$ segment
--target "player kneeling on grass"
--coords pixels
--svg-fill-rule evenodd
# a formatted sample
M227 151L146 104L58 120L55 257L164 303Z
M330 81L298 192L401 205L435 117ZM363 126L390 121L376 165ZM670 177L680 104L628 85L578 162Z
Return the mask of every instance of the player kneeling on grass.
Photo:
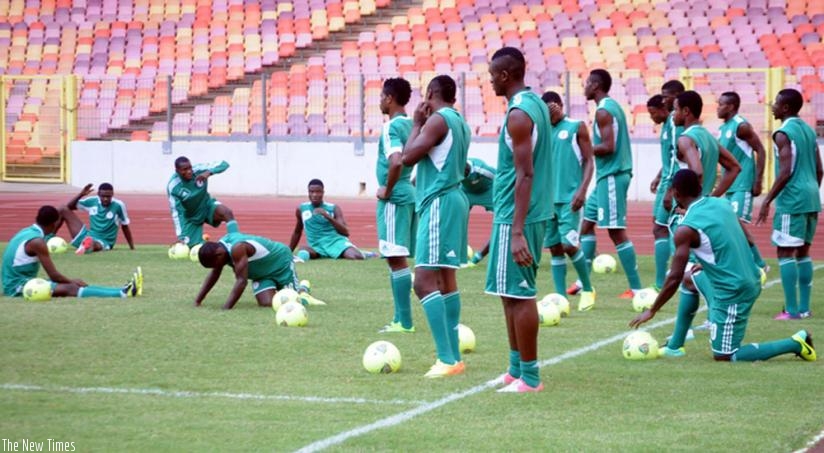
M741 345L746 329L750 311L761 291L760 272L753 259L749 244L735 212L725 199L702 196L701 184L698 175L690 169L677 171L672 180L672 194L679 206L686 209L686 213L674 235L675 251L669 273L662 289L651 308L645 311L630 322L630 327L637 327L653 318L657 312L675 293L682 281L690 281L681 290L677 324L690 325L698 307L698 290L707 298L713 355L717 361L751 361L766 360L781 354L793 353L808 361L817 360L810 333L803 329L788 338L764 343ZM684 280L685 268L692 252L698 264Z
M299 287L299 281L295 271L291 252L287 246L264 237L244 234L237 231L232 231L217 242L206 242L201 246L198 256L201 265L211 269L196 297L195 306L200 306L207 295L220 278L224 266L232 267L235 275L235 282L223 307L225 309L232 309L242 295L248 280L252 280L252 288L259 306L271 307L273 297L278 290L289 287L298 289L302 303L309 305L325 305L325 303L309 295L305 288Z
M2 281L4 295L18 297L23 296L23 288L27 281L36 277L41 263L51 282L51 297L132 297L142 294L143 275L139 266L130 279L122 288L94 286L87 285L83 280L68 278L59 272L50 257L46 240L57 231L61 222L59 211L54 206L42 206L39 210L34 224L21 230L13 236L3 254L2 263Z

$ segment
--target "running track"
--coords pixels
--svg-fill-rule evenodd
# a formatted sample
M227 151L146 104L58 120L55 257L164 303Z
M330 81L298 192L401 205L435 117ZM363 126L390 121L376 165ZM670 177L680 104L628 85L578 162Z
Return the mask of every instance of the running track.
M242 230L248 233L262 235L288 244L295 222L295 208L306 197L217 196L219 200L232 209ZM164 195L119 193L115 195L127 204L133 235L137 244L169 244L175 241L167 200ZM21 228L34 222L37 208L44 204L60 205L67 202L73 193L60 191L56 192L0 192L0 241L6 241ZM363 248L376 248L375 201L370 198L337 198L327 197L326 201L336 203L341 207L350 230L350 236L353 242ZM652 256L654 243L651 231L651 203L629 203L628 224L629 234L639 254ZM488 237L492 216L477 206L471 211L469 227L469 242L476 249L482 247ZM775 258L775 251L769 240L770 226L749 227L765 258ZM615 252L605 232L598 231L599 250L609 253ZM813 246L811 254L815 260L824 260L824 241L818 240ZM206 226L204 231L216 239L226 230L222 227L217 229ZM69 237L66 229L59 233L65 238ZM121 234L118 242L121 247L125 242Z

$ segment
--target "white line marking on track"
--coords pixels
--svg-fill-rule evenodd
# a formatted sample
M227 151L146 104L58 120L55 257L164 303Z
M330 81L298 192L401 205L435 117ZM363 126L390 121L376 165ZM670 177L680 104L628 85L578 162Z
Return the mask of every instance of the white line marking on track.
M394 426L423 414L430 412L447 404L476 394L499 385L503 382L503 375L484 383L463 391L450 394L440 399L379 420L370 424L364 425L312 443L296 451L302 453L316 452L342 443L349 439L361 436L376 430ZM539 362L539 367L553 366L566 360L574 358L596 350L613 343L623 340L628 332L624 332L588 345ZM673 317L647 325L644 330L651 330L666 325L674 323L676 317ZM777 278L767 283L764 287L768 288L780 282ZM817 265L813 270L824 269L824 265ZM699 311L705 311L707 305L703 305Z
M47 386L24 384L5 383L0 385L0 390L15 391L84 394L111 394L144 395L175 398L220 398L240 400L275 401L293 401L315 403L338 404L410 405L419 405L426 404L426 401L403 400L381 400L358 398L342 398L307 396L273 395L246 393L214 392L207 392L167 390L152 388L126 388Z

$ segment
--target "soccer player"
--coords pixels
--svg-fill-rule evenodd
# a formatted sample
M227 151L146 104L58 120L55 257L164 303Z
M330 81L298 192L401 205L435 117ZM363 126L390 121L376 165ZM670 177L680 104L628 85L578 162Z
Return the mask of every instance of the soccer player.
M456 83L450 76L441 75L432 79L427 87L425 100L415 110L412 129L402 153L403 164L409 166L417 164L416 191L416 211L420 222L417 228L415 262L415 292L420 300L435 343L437 359L425 376L429 378L439 378L463 373L465 367L460 355L457 326L460 322L461 302L456 279L456 269L466 261L469 206L467 198L459 187L464 175L470 141L470 129L464 118L453 108L456 101Z
M493 209L493 184L496 172L496 169L479 158L468 158L466 168L464 173L465 177L461 183L461 187L469 202L469 209L475 206L482 206L490 213ZM471 264L477 264L488 254L489 248L489 242L487 241L483 248L475 252L471 260Z
M324 183L318 179L312 179L308 184L308 192L309 202L303 202L296 209L296 223L291 237L289 247L293 251L297 245L305 228L308 245L301 248L306 251L311 259L323 257L332 258L341 258L355 260L364 260L364 254L348 240L349 231L341 208L334 204L324 202Z
M176 236L178 241L191 247L203 242L202 224L206 223L216 227L222 222L227 222L227 230L232 225L237 229L237 224L231 210L208 194L208 179L211 175L221 173L230 167L226 160L209 164L200 164L193 166L187 157L181 156L175 160L175 174L170 178L166 189Z
M564 254L569 256L582 284L582 290L578 308L582 311L591 309L594 305L595 295L590 281L589 268L583 253L580 249L578 230L580 223L580 211L586 200L586 193L593 175L594 167L592 147L587 128L583 121L570 119L564 113L562 100L559 94L553 91L548 91L541 96L549 109L553 137L551 141L554 194L554 215L549 221L543 243L543 248L549 248L552 255L551 268L557 294L563 294L566 286L566 262Z
M97 196L85 197L92 193L92 184L86 185L77 196L71 199L67 205L61 208L61 218L66 224L73 239L71 243L77 249L75 253L79 255L92 252L111 250L115 245L118 232L118 225L122 227L123 233L131 250L135 250L125 203L113 196L113 186L109 183L101 183L98 188ZM69 215L67 211L73 211L79 208L89 213L90 229L75 215Z
M753 198L761 194L766 157L765 150L757 134L749 122L738 114L741 100L737 92L723 92L718 100L717 117L725 121L720 128L718 142L729 151L741 166L741 171L725 195L742 221L748 225L752 220ZM767 267L757 246L753 244L752 253L757 265L766 271Z
M376 194L377 199L376 220L380 254L385 258L390 270L390 285L393 297L394 314L392 321L382 328L379 332L392 333L411 333L415 331L412 318L411 301L412 277L407 258L415 252L415 188L411 182L412 167L402 165L402 152L412 128L412 122L407 116L405 109L411 95L411 85L403 78L391 78L384 81L380 99L381 113L389 116L389 121L384 123L378 145L376 172L378 187Z
M507 101L506 114L499 139L497 171L494 187L494 217L485 289L486 294L501 296L509 342L509 366L504 378L503 392L524 392L543 390L537 360L538 316L536 302L536 280L547 223L553 216L553 193L550 140L551 128L549 114L546 104L524 84L525 60L519 49L504 47L493 54L489 69L493 89L496 95L505 97Z
M26 283L31 279L36 278L41 264L51 281L51 296L56 297L132 297L142 295L143 280L142 269L138 267L128 282L122 288L87 285L83 280L69 278L59 272L50 257L46 240L55 233L60 225L60 211L55 207L46 205L39 209L34 224L21 230L12 237L3 253L2 264L2 282L4 295L21 298ZM72 211L67 212L75 221L80 222Z
M235 275L235 282L222 309L232 309L240 298L247 285L248 280L252 280L252 289L259 306L271 307L273 297L277 291L287 287L295 289L300 293L301 302L308 305L325 305L325 303L308 294L306 288L301 287L294 267L291 251L286 245L263 237L244 234L227 225L229 232L217 242L208 241L202 244L197 256L202 266L211 269L203 283L195 299L195 306L199 308L209 292L219 280L225 265L231 267Z
M742 345L751 309L761 291L759 270L753 261L748 242L737 215L726 200L704 196L700 176L686 168L675 173L672 183L673 196L677 204L687 210L674 235L675 251L669 273L662 288L653 305L630 322L630 326L636 328L653 318L681 286L681 293L699 291L708 298L709 318L713 325L711 343L714 359L718 361L751 361L766 360L781 354L793 353L808 361L817 359L810 333L804 330L782 340ZM685 277L685 272L691 253L699 263ZM693 317L698 306L697 296L690 312Z
M811 317L810 296L813 274L813 264L808 253L816 231L818 215L821 209L819 190L824 172L814 132L798 115L803 103L803 96L796 89L784 89L778 93L772 107L773 116L782 122L782 126L773 133L775 156L777 163L775 180L762 205L757 220L757 225L766 222L773 200L776 206L773 222L772 242L776 246L781 278L785 299L784 309L774 319L781 320Z
M625 299L632 299L635 292L642 288L637 266L635 249L626 232L626 210L627 193L632 175L632 160L628 126L623 108L608 95L612 82L610 74L604 68L591 71L584 88L586 98L595 102L597 107L593 129L593 150L596 166L596 187L587 200L581 230L581 245L588 262L594 258L596 247L595 227L607 229L627 277L630 288L618 297Z

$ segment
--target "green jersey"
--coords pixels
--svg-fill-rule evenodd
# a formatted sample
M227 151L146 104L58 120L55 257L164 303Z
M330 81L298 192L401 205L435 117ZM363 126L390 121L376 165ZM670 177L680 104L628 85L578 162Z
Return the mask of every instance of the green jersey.
M551 142L551 126L547 105L528 87L515 95L508 102L507 111L499 139L497 173L493 187L494 213L494 223L511 224L514 220L516 171L514 163L512 139L507 128L510 111L517 109L527 114L533 123L531 139L532 147L533 178L528 211L524 224L548 220L554 215L554 200L552 179Z
M95 238L100 239L113 246L116 241L119 227L130 223L127 212L125 203L116 198L112 198L109 207L103 206L98 196L82 198L77 205L80 209L88 213L90 221L90 229L91 233Z
M331 236L341 236L331 223L324 217L320 215L315 215L314 211L315 209L311 202L304 202L299 207L302 221L308 242L310 245ZM323 202L319 207L323 208L331 217L335 218L335 205Z
M287 246L264 237L245 234L238 232L233 232L222 237L219 241L229 253L230 259L230 267L235 268L231 256L231 252L234 246L244 242L252 246L255 250L254 255L248 257L248 266L247 271L249 280L260 280L289 271L292 267L292 254Z
M436 198L448 191L458 189L459 185L464 178L466 164L471 135L470 128L462 116L455 109L445 106L434 113L440 115L445 121L449 131L439 144L433 147L425 157L418 162L416 181L416 211L420 212Z
M691 249L693 255L703 267L703 271L712 283L715 293L715 301L722 303L731 303L756 297L760 290L760 272L752 257L752 253L737 215L725 198L703 197L692 203L688 208L678 228L688 227L696 231L700 238L700 246Z
M492 190L493 183L496 173L496 169L490 166L480 159L476 158L468 158L467 161L470 167L469 173L462 181L463 190L468 193L477 194L485 193Z
M386 186L389 167L389 158L392 154L401 152L409 137L412 127L412 122L405 114L395 116L383 125L381 136L378 145L376 172L378 186ZM389 201L392 203L401 205L415 203L415 188L411 182L412 167L403 166L398 180L394 186Z
M682 135L690 138L698 149L703 171L702 190L702 195L709 195L713 190L717 176L717 169L719 157L719 148L717 140L711 134L707 129L700 125L696 124L686 129ZM676 158L678 166L682 169L688 168L687 163Z
M3 254L2 269L2 281L4 294L8 296L12 296L20 292L27 281L37 276L40 266L39 260L37 256L30 256L25 251L25 245L30 241L37 238L45 239L44 232L36 223L19 231L9 242Z
M580 186L582 179L582 154L578 143L577 136L581 121L565 117L552 127L553 140L551 141L554 203L569 203Z
M603 110L611 115L614 141L614 152L605 156L595 156L596 170L596 180L600 180L608 176L632 172L632 155L628 127L625 114L622 108L616 101L609 97L605 97L598 104L596 110ZM596 121L593 130L593 145L596 146L602 143L600 129Z
M193 176L191 180L185 182L176 172L170 179L167 185L167 195L176 231L181 231L181 218L193 224L201 224L205 222L209 212L209 202L211 198L208 192L208 179L198 182L197 177L207 171L213 174L219 174L229 168L229 164L225 160L206 164L197 164L193 166Z
M677 148L677 140L683 133L683 126L677 126L674 124L673 113L670 113L666 120L662 125L659 140L660 140L662 165L661 178L661 184L669 184L674 172L675 152Z
M775 199L776 211L785 214L796 214L816 212L821 212L821 205L819 195L819 184L817 176L816 153L818 153L815 133L810 126L798 117L792 117L785 120L782 125L773 135L782 132L787 136L791 144L792 155L790 179ZM775 156L775 175L777 179L781 169L778 148L774 146Z
M732 154L741 166L741 171L728 190L727 193L738 192L751 192L755 179L756 166L752 147L745 141L739 138L737 134L738 128L743 124L748 123L745 119L739 115L735 115L720 126L719 133L718 142Z

